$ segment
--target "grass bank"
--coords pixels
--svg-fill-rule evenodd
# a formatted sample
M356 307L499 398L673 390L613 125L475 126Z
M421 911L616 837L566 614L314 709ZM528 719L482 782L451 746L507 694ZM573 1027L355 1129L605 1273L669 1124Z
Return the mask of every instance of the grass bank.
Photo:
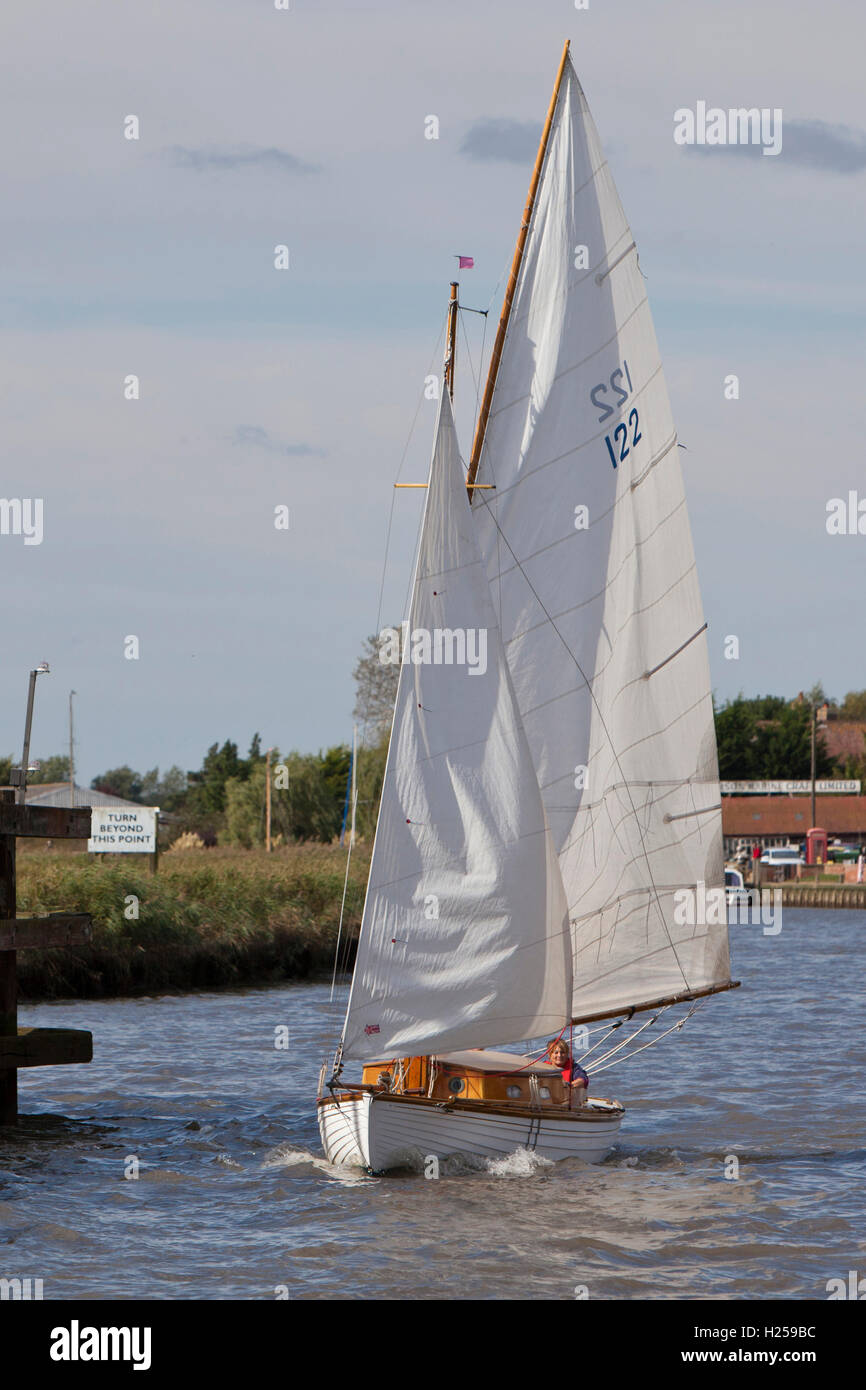
M18 955L19 991L22 1000L116 996L299 979L332 970L347 854L338 846L305 843L272 851L215 848L162 855L157 876L151 873L145 861L119 855L96 861L92 856L45 852L21 854L18 861L18 915L65 911L90 913L95 927L89 946L40 951L21 951ZM344 936L357 937L370 854L363 845L353 852L344 919Z

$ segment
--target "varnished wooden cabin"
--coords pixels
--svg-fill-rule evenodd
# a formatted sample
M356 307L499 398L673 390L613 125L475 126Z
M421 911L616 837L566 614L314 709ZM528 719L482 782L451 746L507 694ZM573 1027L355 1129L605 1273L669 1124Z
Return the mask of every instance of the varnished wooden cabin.
M567 1106L567 1091L559 1068L548 1063L505 1052L472 1050L426 1057L411 1057L366 1064L363 1070L363 1084L399 1095L426 1097L436 1101L487 1101L506 1106Z

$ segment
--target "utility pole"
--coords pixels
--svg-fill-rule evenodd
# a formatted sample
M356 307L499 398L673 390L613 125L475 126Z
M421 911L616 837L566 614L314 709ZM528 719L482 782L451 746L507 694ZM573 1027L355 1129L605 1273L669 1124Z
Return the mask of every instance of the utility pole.
M268 748L266 752L266 853L271 853L271 758L272 748Z
M11 770L10 781L17 789L16 799L18 804L24 806L26 798L26 787L27 773L29 769L29 752L36 681L39 674L48 673L49 669L48 663L43 662L30 672L21 768Z
M73 690L70 690L69 697L69 780L70 806L74 806L75 802L75 780L74 757L74 737L73 714L73 696L77 693Z

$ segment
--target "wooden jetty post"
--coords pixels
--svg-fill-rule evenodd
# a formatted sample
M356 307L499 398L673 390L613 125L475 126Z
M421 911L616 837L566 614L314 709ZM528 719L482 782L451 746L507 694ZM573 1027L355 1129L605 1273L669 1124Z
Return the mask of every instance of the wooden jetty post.
M17 950L40 949L87 944L91 937L93 924L88 914L52 913L45 917L21 918L16 917L16 836L35 836L47 838L87 838L90 833L91 812L89 807L70 809L16 804L14 789L0 789L0 1126L17 1123L17 1068L92 1061L92 1036L88 1031L52 1028L19 1028L17 1022Z

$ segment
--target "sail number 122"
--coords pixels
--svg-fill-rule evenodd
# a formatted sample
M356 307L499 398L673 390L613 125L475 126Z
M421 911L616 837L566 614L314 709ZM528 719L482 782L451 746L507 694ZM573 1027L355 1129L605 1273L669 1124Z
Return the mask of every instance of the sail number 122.
M617 368L611 373L608 384L600 383L591 389L590 398L593 404L603 412L598 418L601 423L615 413L617 407L622 406L633 392L633 387L627 363L624 359L622 366ZM606 435L605 442L613 468L617 467L619 462L624 461L631 449L639 443L642 437L639 428L639 418L637 409L633 407L628 416L628 424L622 422L618 424L613 432L613 437ZM609 390L616 396L614 405L599 397L607 395ZM628 390L622 385L624 379L627 383ZM631 439L629 439L629 427L631 427Z

